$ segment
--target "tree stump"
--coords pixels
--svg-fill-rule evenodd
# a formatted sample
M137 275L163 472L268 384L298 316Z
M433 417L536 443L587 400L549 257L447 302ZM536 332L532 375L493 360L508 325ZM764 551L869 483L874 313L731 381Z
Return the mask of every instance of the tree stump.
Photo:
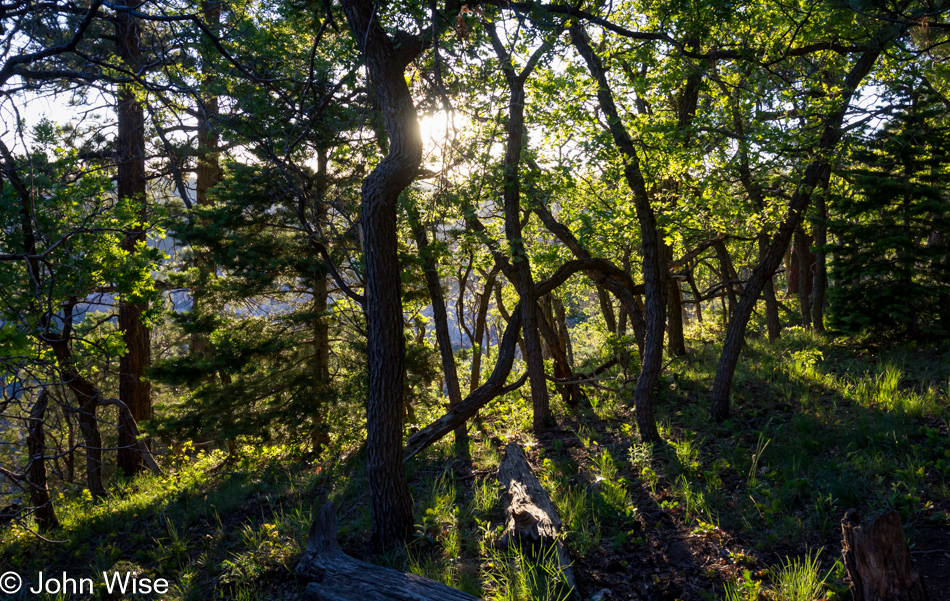
M297 574L312 581L306 586L304 598L317 601L479 601L476 597L429 579L360 561L344 554L336 539L337 519L332 502L325 504L310 529L307 547L296 569Z
M851 588L854 601L927 601L928 597L923 581L914 566L904 535L899 513L895 511L888 512L871 523L862 525L857 511L852 509L847 512L842 522L844 562L852 582Z
M529 546L536 551L554 545L565 584L572 590L577 589L571 566L571 561L566 548L558 534L561 529L562 524L555 506L528 464L520 446L513 443L506 446L505 455L498 469L498 480L504 490L501 500L505 518L505 529L503 535L496 544L503 548L514 542Z

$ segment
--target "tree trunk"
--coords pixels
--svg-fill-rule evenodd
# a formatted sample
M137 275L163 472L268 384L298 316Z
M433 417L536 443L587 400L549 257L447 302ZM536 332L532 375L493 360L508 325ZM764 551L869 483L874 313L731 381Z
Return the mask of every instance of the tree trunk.
M701 308L702 296L698 289L695 281L694 270L696 263L691 264L687 264L687 282L690 288L690 292L693 299L692 303L696 309L696 318L699 323L703 323L702 306Z
M504 457L498 468L498 480L503 490L501 501L504 518L504 532L497 545L504 548L512 544L528 545L534 552L542 552L554 545L560 569L560 577L570 592L577 588L571 565L571 561L560 534L562 524L556 509L548 494L535 475L518 444L512 443L507 445Z
M325 504L310 529L307 547L296 568L296 575L312 581L306 586L304 598L319 601L351 601L357 599L364 601L478 601L473 596L429 579L360 561L344 554L336 539L337 519L332 502Z
M122 401L129 407L132 417L138 422L152 418L152 411L149 382L144 379L145 371L150 364L150 332L142 320L143 313L149 308L147 302L129 300L132 291L123 290L119 306L118 325L122 332L127 351L120 359L119 394ZM139 217L144 225L148 217L146 193L145 160L144 112L132 89L121 86L117 104L118 130L116 142L117 166L117 197L136 206ZM141 53L140 44L141 31L137 20L127 11L120 11L115 14L117 54L127 67L136 68ZM127 476L145 470L141 457L134 447L135 443L121 417L118 435L117 467ZM136 254L138 245L146 243L146 232L138 228L127 233L121 245L123 251Z
M46 469L44 420L48 402L48 391L42 390L30 412L27 440L27 444L29 460L26 472L31 504L33 508L33 513L39 532L46 532L59 526L48 486Z
M129 409L124 403L117 399L100 400L100 405L105 406L113 406L117 407L120 417L127 425L128 431L134 442L134 446L145 464L151 472L157 476L163 476L164 474L147 445L146 440L142 437L135 421L131 416Z
M813 255L810 250L811 237L806 234L800 223L794 236L794 243L793 262L797 259L798 271L798 293L800 313L803 325L807 329L811 329L811 311L810 307L812 259Z
M499 347L495 366L492 373L483 385L471 393L454 408L432 423L410 436L402 452L404 459L409 459L429 446L476 414L479 409L495 398L519 387L524 383L524 375L518 382L509 386L505 385L513 363L523 314L519 303L507 325Z
M844 562L851 580L851 589L854 601L927 601L928 597L923 580L915 568L904 534L899 513L895 511L888 512L869 524L862 525L857 511L852 509L847 512L842 522Z
M86 482L91 495L95 498L103 497L106 493L102 483L102 441L98 426L97 411L100 395L98 389L71 367L72 359L68 340L61 339L47 340L55 355L59 364L63 382L76 397L79 428L83 441L86 458Z
M413 235L417 245L432 305L437 343L439 348L445 382L448 393L450 410L459 404L462 399L456 364L449 331L445 300L436 262L429 244L425 229L415 208L411 207L407 210ZM469 457L467 425L464 423L455 429L455 441L456 453L461 457ZM465 294L463 289L459 294Z
M814 281L812 288L812 325L817 332L824 332L824 311L828 281L826 253L827 237L827 203L828 186L826 182L823 192L816 197L817 216L814 223L815 245Z
M373 540L378 549L393 548L410 536L413 522L411 500L401 455L403 427L403 388L405 357L397 226L397 199L414 180L421 160L422 144L417 115L405 77L405 67L414 55L403 45L397 50L381 25L374 4L368 0L343 0L342 5L355 40L360 48L376 100L382 111L389 140L389 152L365 179L361 191L361 217L364 240L365 290L369 384L367 407L367 465L373 520Z
M410 458L474 415L480 408L493 399L519 387L523 384L527 374L514 384L505 386L516 353L518 336L522 323L523 313L520 302L512 312L499 347L494 370L486 382L461 402L457 407L410 437L404 449L405 459ZM538 283L535 290L538 295L550 293L578 272L604 268L609 263L601 259L589 258L569 261L564 264L550 277ZM504 317L505 312L499 301L499 309Z
M774 276L769 276L763 288L763 295L765 302L768 339L771 343L779 339L781 335L781 324L778 311L778 302L776 297L774 281ZM765 259L768 249L768 237L765 235L758 235L759 263Z
M617 267L605 259L601 259L604 268L588 270L587 274L598 287L608 289L617 297L629 318L633 329L639 352L642 356L646 333L646 323L644 319L642 308L636 296L639 290L629 275L629 266ZM542 203L537 202L534 208L535 212L547 229L569 248L577 259L590 259L591 255L587 249L581 245L572 232L563 224L559 223Z
M734 313L737 302L735 291L735 284L738 280L738 276L734 268L729 254L724 242L719 240L713 245L715 250L720 267L720 276L721 282L728 299L728 315L730 316Z
M817 150L818 158L807 166L801 182L789 203L787 216L771 241L766 255L753 271L745 285L735 313L730 320L717 369L712 395L712 415L714 420L721 421L729 417L731 387L742 346L745 328L764 285L769 281L782 260L793 233L800 223L811 199L812 192L830 172L830 165L825 157L833 151L842 136L842 124L855 90L871 70L882 51L900 32L898 26L887 24L878 31L871 43L854 65L845 79L842 104L827 118Z
M313 388L311 447L316 458L330 442L327 425L325 421L325 400L330 391L330 368L329 361L330 353L329 326L327 316L329 279L324 265L320 264L314 271L312 288L313 336L312 376L314 381ZM312 212L318 227L322 226L326 220L326 196L328 187L327 154L325 148L317 148L317 168L314 181L314 198Z
M203 94L198 101L197 158L195 192L195 202L198 207L209 207L214 205L207 193L221 181L222 173L220 165L218 144L219 135L214 122L218 115L219 107L218 99L211 89L215 80L215 72L208 52L202 52L201 57L202 89ZM216 272L216 266L211 258L203 253L196 253L195 260L199 275L198 280L201 284L192 289L192 314L200 315L204 298L203 286ZM220 0L202 0L201 7L205 23L214 33L219 29L221 12ZM203 332L194 332L191 337L191 354L199 358L207 356L209 342L207 334Z
M660 438L653 413L654 391L658 383L662 367L663 342L666 322L665 313L666 266L660 247L660 239L654 212L649 200L636 149L620 117L601 62L590 46L585 32L579 25L570 29L572 41L587 64L590 72L598 87L597 93L600 106L606 116L612 136L625 161L624 174L632 193L641 232L644 282L646 301L646 323L647 327L642 366L634 396L636 420L641 439L648 442L658 442Z
M474 343L469 391L473 392L478 388L481 372L481 360L489 345L486 341L486 320L491 296L491 292L494 288L497 275L497 267L487 274L482 293L479 297L479 302L476 317L474 339Z
M549 313L553 312L548 294L544 296L548 301L544 303L543 310L537 311L540 317L539 322L541 333L552 355L554 366L554 379L570 378L572 374L564 349L561 345L554 325L552 325L553 317ZM576 408L581 398L576 384L556 385L556 388L560 391L563 401L572 408Z
M538 296L535 290L530 261L524 242L521 221L521 183L520 171L525 129L524 113L525 101L525 82L542 54L547 51L549 44L543 44L534 51L526 66L520 73L516 74L509 55L494 29L494 24L489 24L487 28L491 41L502 67L509 90L508 122L506 128L507 141L504 162L504 207L505 235L510 249L513 280L521 301L522 323L525 359L531 389L533 413L533 429L536 434L551 426L553 419L544 370L544 365L536 307Z
M565 350L569 368L573 371L574 361L573 351L569 332L566 320L566 312L562 301L557 296L553 296L553 304L557 326L558 336L562 346Z
M617 322L612 302L605 289L598 285L596 288L601 311L605 321L607 331L615 335L617 331Z

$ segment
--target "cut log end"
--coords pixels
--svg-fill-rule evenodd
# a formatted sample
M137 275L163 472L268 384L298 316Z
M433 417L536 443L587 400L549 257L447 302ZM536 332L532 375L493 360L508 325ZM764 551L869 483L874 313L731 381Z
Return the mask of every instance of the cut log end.
M881 516L871 523L862 525L858 512L852 509L845 514L842 524L844 562L852 582L853 601L928 601L928 596L922 579L915 568L904 535L899 513L892 511Z

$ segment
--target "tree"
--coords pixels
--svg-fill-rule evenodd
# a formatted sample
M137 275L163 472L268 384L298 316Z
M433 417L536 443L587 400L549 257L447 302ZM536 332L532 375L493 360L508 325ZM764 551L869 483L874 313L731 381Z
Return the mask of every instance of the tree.
M894 96L885 124L859 143L852 155L853 165L842 171L841 176L850 182L850 191L833 199L834 214L828 228L837 241L829 247L833 254L830 325L836 329L853 333L864 330L919 338L950 333L950 313L947 298L950 287L950 246L950 201L942 183L950 166L950 151L947 109L936 92L918 77L910 77L891 89Z

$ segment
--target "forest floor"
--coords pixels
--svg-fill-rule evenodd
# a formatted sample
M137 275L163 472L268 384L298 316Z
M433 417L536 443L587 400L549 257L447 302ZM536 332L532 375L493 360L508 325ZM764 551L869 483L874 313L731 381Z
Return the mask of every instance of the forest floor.
M62 526L46 543L19 527L0 529L0 573L13 568L29 581L39 571L87 577L106 570L126 570L172 582L168 599L300 599L305 584L293 574L313 517L327 499L336 502L343 550L358 558L433 578L485 598L507 601L561 599L565 593L549 560L493 548L501 519L496 470L506 443L518 441L560 511L578 585L574 599L602 601L645 599L787 599L794 566L821 583L808 599L848 599L841 553L840 519L848 508L857 508L866 521L892 508L900 512L914 559L934 600L950 599L950 450L948 443L950 347L886 347L822 338L794 328L773 344L752 337L737 374L731 419L719 425L709 420L708 400L719 344L697 337L690 341L690 356L670 362L660 387L658 415L663 445L645 445L636 438L628 394L589 389L589 405L573 411L557 402L558 425L539 438L530 435L528 401L518 392L487 407L471 432L469 460L456 460L453 443L446 439L407 464L416 510L415 538L402 553L373 555L363 458L357 449L311 463L283 446L249 445L225 463L222 452L187 452L169 461L166 477L144 476L120 484L109 498L98 502L81 495L56 499ZM119 599L97 584L95 599ZM599 384L622 387L623 373Z

